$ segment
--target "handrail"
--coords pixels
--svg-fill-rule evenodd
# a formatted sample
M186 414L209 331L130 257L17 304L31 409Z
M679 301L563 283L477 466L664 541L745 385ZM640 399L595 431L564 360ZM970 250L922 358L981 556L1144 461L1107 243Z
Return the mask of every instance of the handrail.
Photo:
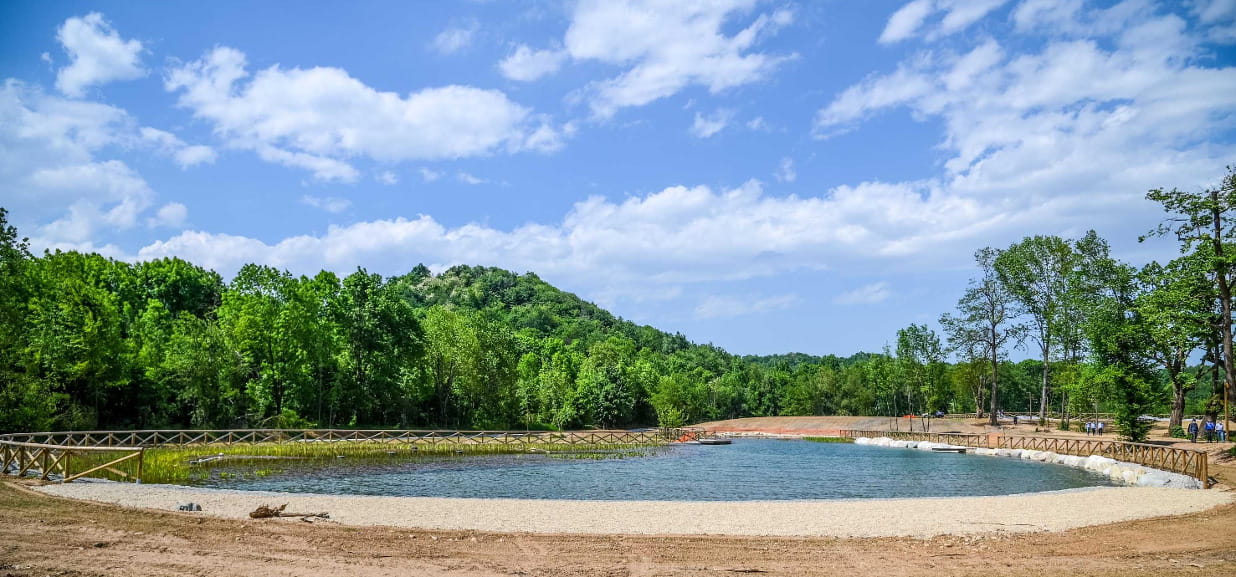
M947 433L924 433L860 430L842 430L839 434L846 438L869 437L884 437L901 440L920 440L942 442L971 447L1036 450L1078 456L1098 455L1191 476L1199 480L1204 488L1209 488L1208 455L1205 451L1115 440L1082 439L1020 435Z

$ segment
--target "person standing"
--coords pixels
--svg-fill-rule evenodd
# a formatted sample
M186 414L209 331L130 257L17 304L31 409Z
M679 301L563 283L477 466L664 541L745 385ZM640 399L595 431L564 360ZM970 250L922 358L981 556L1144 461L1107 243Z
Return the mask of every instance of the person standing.
M1104 430L1104 424L1101 420L1096 423L1097 427L1097 434L1102 437Z
M1219 442L1224 442L1227 440L1226 431L1225 425L1223 421L1217 421L1215 425L1215 431Z
M1190 423L1188 424L1187 431L1190 442L1196 443L1199 430L1198 424L1196 419L1191 419Z

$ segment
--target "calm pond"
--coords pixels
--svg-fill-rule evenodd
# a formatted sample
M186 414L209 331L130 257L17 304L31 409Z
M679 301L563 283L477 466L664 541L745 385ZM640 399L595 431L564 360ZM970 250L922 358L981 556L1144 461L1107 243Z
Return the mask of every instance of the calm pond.
M394 457L389 461L351 461L343 459L327 463L278 462L276 471L269 462L252 467L215 468L209 478L197 481L194 485L234 489L357 495L594 500L783 500L998 495L1112 485L1105 477L1083 470L1013 459L866 446L799 441L740 439L728 446L679 445L610 455L596 454L564 455L523 454L515 455L408 458Z

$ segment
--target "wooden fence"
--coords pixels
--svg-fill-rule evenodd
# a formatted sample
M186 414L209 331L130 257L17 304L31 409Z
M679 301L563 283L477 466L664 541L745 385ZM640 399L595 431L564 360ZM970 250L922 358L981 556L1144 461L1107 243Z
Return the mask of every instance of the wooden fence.
M947 443L960 446L1044 451L1075 456L1098 455L1122 461L1187 475L1198 479L1204 488L1209 488L1208 459L1206 452L1200 450L1179 448L1143 443L1134 443L1115 440L1102 440L1006 435L997 433L979 434L945 433L917 433L861 430L842 430L840 435L847 438L868 437L885 437L897 440L911 440Z
M255 444L332 443L378 443L400 445L473 447L497 445L512 450L524 450L537 445L580 446L637 446L696 440L705 432L697 428L664 428L644 430L547 432L537 431L354 430L332 429L153 430L131 431L85 431L0 434L0 472L22 476L34 470L44 481L55 475L66 483L86 475L107 474L126 480L141 481L143 456L146 448L159 447L224 446ZM77 472L71 467L76 460L86 469ZM120 456L110 461L101 457L108 454Z

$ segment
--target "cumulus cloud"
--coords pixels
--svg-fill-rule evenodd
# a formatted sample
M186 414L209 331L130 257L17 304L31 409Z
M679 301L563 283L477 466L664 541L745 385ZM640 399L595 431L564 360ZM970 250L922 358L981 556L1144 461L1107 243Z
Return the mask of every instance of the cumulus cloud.
M821 139L858 128L865 119L892 109L908 109L916 118L937 121L943 130L940 147L947 155L937 179L941 188L958 197L1019 204L1018 198L1034 198L1037 210L1063 215L1068 209L1130 215L1137 210L1147 187L1161 182L1183 187L1208 185L1232 157L1233 145L1210 138L1236 124L1236 100L1226 96L1236 91L1236 68L1211 66L1198 37L1178 14L1162 13L1143 3L1077 11L1068 3L1035 2L1033 13L1015 12L1013 26L1027 26L1036 19L1070 19L1025 51L987 39L975 39L967 52L940 51L912 56L888 73L874 75L842 91L816 114L814 134ZM1120 226L1124 229L1149 227L1154 222L1144 212ZM1073 37L1069 30L1085 30L1085 37ZM1126 231L1134 238L1141 230ZM1009 219L1020 218L1009 210Z
M187 217L188 211L186 206L180 203L172 202L164 205L157 210L154 216L147 220L147 226L152 227L162 227L179 228L183 226Z
M394 172L387 170L389 171L384 171L376 175L376 180L381 183L387 185L393 185L398 184L399 180L398 176Z
M862 286L838 295L834 299L834 304L849 305L857 305L876 304L887 300L892 294L891 288L888 282L882 281Z
M177 165L185 169L201 164L211 164L216 160L217 154L213 148L203 145L189 145L171 133L150 127L142 127L139 131L141 139L155 146L158 151L173 158Z
M884 44L896 43L922 34L928 40L933 40L962 31L1005 4L1008 0L914 0L904 5L891 15L878 41ZM927 22L937 17L939 21Z
M514 51L499 63L499 69L506 78L518 81L529 82L557 72L569 55L564 50L535 50L525 45L519 44Z
M56 87L65 95L76 98L82 97L88 88L114 81L140 78L146 74L140 63L140 54L143 48L142 43L136 40L124 40L100 13L95 12L82 17L73 17L66 20L57 32L57 38L70 59L70 64L57 72Z
M470 46L479 27L475 22L468 25L460 27L452 27L445 29L437 35L431 45L434 50L441 54L447 55L456 53Z
M90 86L143 77L146 73L141 64L142 43L135 40L122 40L119 33L97 11L90 14L66 20L56 34L56 38L69 56L69 65L56 72L56 88L72 98L81 98ZM48 56L44 61L52 61Z
M126 230L135 227L156 201L156 194L142 176L121 160L105 157L110 150L152 145L158 148L169 142L170 133L139 131L132 117L123 110L109 105L49 95L38 89L9 79L0 88L0 171L0 198L30 233L36 248L101 249L116 254L114 247L96 247L93 243L105 232ZM183 221L184 209L181 205L150 217L159 226L174 226Z
M338 68L323 67L283 69L276 65L250 75L243 52L219 46L200 59L172 69L166 80L166 89L179 94L179 105L192 111L195 117L209 121L230 146L255 151L263 160L310 171L316 180L354 182L360 174L350 160L359 156L385 162L434 159L455 159L504 152L551 151L561 146L563 136L546 119L509 100L503 92L456 85L424 89L404 95L375 90Z
M755 51L756 44L793 22L793 14L786 9L761 14L751 20L748 15L756 4L756 0L728 0L713 2L662 2L654 0L583 0L577 4L564 39L564 48L574 60L596 61L624 68L620 75L593 84L586 89L592 110L598 116L607 118L623 107L641 106L676 93L691 85L702 86L715 93L763 80L792 55ZM728 35L723 31L740 21L746 22L734 34Z
M724 129L732 119L734 115L733 110L723 109L715 110L712 114L703 115L697 112L690 130L691 134L699 138L709 138L715 135Z
M891 15L879 39L880 43L895 43L913 36L933 10L933 0L914 0L901 7Z
M941 195L926 183L917 186L873 184L836 188L819 197L770 196L754 181L730 190L677 186L618 202L595 197L577 203L558 223L533 223L507 230L476 224L448 228L430 216L377 220L332 227L325 234L297 236L269 244L253 238L189 231L141 249L141 258L178 255L230 274L245 262L256 262L308 272L324 267L345 270L359 265L388 273L403 272L421 262L444 266L463 263L501 266L517 270L532 270L588 288L634 294L677 284L762 277L805 268L813 269L922 256L927 247L941 251L946 245L965 244L975 233L1000 224L999 211L978 201Z

